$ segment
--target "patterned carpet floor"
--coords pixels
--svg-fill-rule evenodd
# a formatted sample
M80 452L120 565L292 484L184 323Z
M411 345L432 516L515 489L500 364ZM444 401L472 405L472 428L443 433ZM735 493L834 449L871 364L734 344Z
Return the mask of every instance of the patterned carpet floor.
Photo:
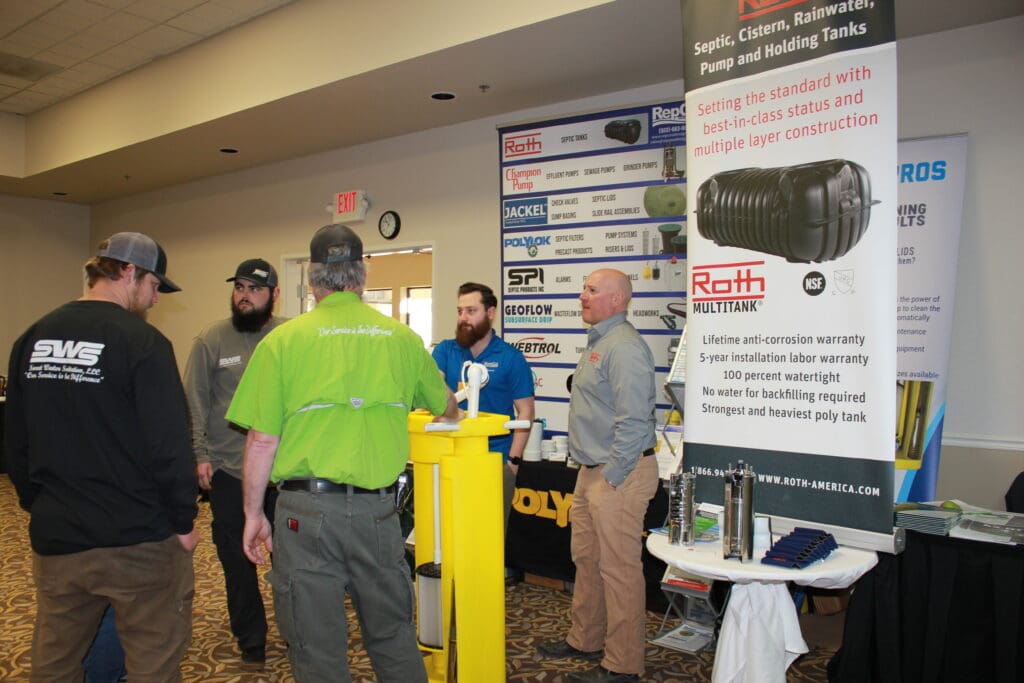
M266 667L262 673L245 672L239 665L238 652L230 634L224 598L223 577L210 536L209 505L202 504L198 523L203 537L195 553L196 587L193 621L193 640L182 666L184 681L210 683L293 682L282 639L274 628L269 586L263 582L271 624ZM34 589L31 572L31 555L27 538L28 515L19 509L10 480L0 475L0 586L4 586L0 603L0 681L27 681L30 667L30 648L34 615ZM561 683L566 671L589 668L590 663L542 660L535 653L536 641L562 637L567 628L572 596L544 586L519 583L506 589L506 668L508 682ZM668 683L703 683L710 680L714 653L691 655L648 644L644 680ZM815 647L788 670L787 683L823 683L827 680L825 667L834 650ZM353 680L362 682L375 680L358 632L358 625L350 608L350 633L349 656ZM661 615L648 613L648 636L653 638L661 621Z

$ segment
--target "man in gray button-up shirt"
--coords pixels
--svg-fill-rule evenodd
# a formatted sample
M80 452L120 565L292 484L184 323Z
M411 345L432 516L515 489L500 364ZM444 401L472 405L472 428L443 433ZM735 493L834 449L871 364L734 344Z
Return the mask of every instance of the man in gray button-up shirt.
M584 323L591 324L587 345L573 375L569 417L570 454L581 466L571 505L572 555L576 568L571 628L565 640L540 644L537 649L546 657L602 658L598 667L570 675L570 681L611 682L638 680L644 669L645 586L641 560L643 519L658 484L658 467L652 451L655 444L655 385L653 353L625 317L632 291L628 277L618 270L602 269L588 275L580 299Z

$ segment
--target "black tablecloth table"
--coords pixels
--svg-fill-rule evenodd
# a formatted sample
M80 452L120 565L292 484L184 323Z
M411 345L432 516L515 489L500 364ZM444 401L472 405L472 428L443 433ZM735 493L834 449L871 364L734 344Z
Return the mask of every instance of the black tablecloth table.
M905 551L900 555L880 554L879 564L856 584L848 608L842 646L828 666L830 683L1019 683L1024 680L1024 548L909 532Z

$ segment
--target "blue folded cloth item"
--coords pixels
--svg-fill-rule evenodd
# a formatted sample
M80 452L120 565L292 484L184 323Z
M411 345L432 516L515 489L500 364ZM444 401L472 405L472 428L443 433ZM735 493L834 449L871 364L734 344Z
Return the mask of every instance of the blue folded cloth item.
M761 563L791 568L802 569L813 563L825 558L839 546L832 535L822 530L796 527L793 531L773 544L762 559Z

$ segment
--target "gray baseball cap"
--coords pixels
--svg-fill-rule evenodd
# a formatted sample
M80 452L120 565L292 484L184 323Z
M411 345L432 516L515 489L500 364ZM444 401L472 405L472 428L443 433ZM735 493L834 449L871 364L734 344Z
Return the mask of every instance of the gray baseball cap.
M332 263L361 261L363 254L363 248L362 241L350 227L340 224L332 224L321 227L315 234L310 243L310 262L315 263Z
M143 234L135 232L122 232L112 235L107 241L107 247L98 251L97 256L104 257L132 264L152 273L161 282L157 290L164 293L170 293L182 291L177 285L166 276L167 260L164 250L151 238Z

